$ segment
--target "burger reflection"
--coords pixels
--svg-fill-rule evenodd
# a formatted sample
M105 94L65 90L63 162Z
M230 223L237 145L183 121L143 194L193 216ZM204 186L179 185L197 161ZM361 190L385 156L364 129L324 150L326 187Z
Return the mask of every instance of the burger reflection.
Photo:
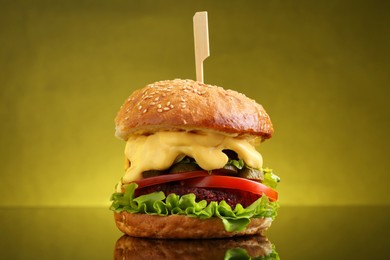
M157 239L137 238L124 235L118 239L115 246L114 259L183 259L187 260L194 259L208 259L212 260L225 259L260 259L275 260L280 259L273 244L264 236L254 236L235 238L192 240L175 240Z

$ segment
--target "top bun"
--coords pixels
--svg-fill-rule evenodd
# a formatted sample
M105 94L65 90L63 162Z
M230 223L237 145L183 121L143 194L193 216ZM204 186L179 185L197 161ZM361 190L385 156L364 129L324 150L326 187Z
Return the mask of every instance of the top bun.
M177 79L156 82L134 92L125 102L121 107L115 119L116 127L116 136L126 141L131 134L150 134L157 131L188 130L208 130L241 136L246 136L259 137L263 140L271 137L273 133L273 127L270 118L262 106L251 99L242 94L232 90L226 90L221 87L206 84L191 80L186 80Z

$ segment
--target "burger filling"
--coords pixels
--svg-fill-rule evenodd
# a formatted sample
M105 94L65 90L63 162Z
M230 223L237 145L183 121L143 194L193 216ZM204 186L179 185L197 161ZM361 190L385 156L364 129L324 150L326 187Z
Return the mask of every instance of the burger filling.
M202 218L217 217L221 218L227 231L242 231L253 217L269 217L274 218L278 207L276 187L279 179L271 170L262 168L262 157L256 150L252 141L247 139L214 133L181 131L179 132L158 132L151 135L135 135L130 137L126 145L125 155L126 155L125 174L117 186L117 191L113 195L111 209L117 212L125 211L136 213L164 215L179 214Z
M247 207L261 197L261 195L237 189L212 188L192 187L186 185L186 182L180 181L173 181L171 182L163 183L140 188L135 191L135 196L143 195L158 191L162 191L167 195L173 193L181 196L187 194L192 193L196 195L196 201L206 200L208 202L215 201L219 202L224 200L229 206L234 207L238 204ZM272 173L272 170L266 169L253 169L246 166L242 159L241 161L235 152L230 150L225 150L223 151L229 158L228 163L223 168L209 172L210 175L227 176L231 176L248 179L261 182L265 182L265 175L269 186L275 188L280 179ZM177 174L185 172L194 172L202 170L193 158L185 157L183 159L172 166L167 170L163 171L151 170L142 173L143 179L171 174Z
M121 185L142 179L142 173L146 171L155 170L165 170L170 168L175 162L179 161L186 156L193 158L199 166L201 168L208 171L223 168L228 163L229 159L228 155L223 150L232 150L250 167L256 169L261 169L263 161L261 156L254 147L254 143L247 139L215 133L202 131L178 131L174 132L168 131L164 132L159 132L149 135L131 135L127 141L125 151L125 155L129 162L126 172L118 186L116 191L121 192Z

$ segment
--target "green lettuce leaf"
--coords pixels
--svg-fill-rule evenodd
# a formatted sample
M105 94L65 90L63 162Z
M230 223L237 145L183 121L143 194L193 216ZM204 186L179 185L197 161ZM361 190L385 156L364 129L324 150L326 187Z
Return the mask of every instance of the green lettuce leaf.
M267 168L262 169L262 170L264 174L264 179L262 182L263 184L267 186L275 189L280 181L280 177L273 173L273 170L268 168Z
M279 254L276 251L274 245L272 245L273 250L272 251L271 253L265 256L263 256L251 257L245 249L241 248L233 248L226 251L224 258L224 260L280 260Z
M228 250L227 250L224 257L224 260L250 260L251 258L248 254L246 250L242 248L233 248Z
M164 216L176 214L205 219L213 217L221 218L226 230L230 232L244 230L249 223L251 218L268 217L275 219L279 206L278 202L270 202L267 196L261 197L245 209L241 204L237 204L233 210L225 201L207 203L206 199L196 203L196 197L193 193L180 196L173 194L166 196L162 191L139 196L135 198L134 193L138 185L134 183L132 183L126 187L125 193L114 193L111 198L112 202L110 209L116 212L126 211L132 213L138 213Z

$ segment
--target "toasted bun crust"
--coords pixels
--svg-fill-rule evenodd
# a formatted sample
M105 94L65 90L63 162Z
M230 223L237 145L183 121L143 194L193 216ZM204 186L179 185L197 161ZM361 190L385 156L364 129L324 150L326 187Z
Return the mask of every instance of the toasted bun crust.
M203 129L212 130L229 134L235 134L245 136L252 136L259 137L263 140L271 137L273 133L273 127L270 118L262 106L258 104L253 100L238 92L207 84L190 80L184 80L176 79L156 82L134 92L125 102L120 109L115 119L116 127L116 136L124 140L128 139L129 135L136 133L147 134L158 131L171 130L192 130Z
M262 234L262 232L269 228L272 222L272 218L253 218L245 230L240 232L227 232L224 227L221 219L218 218L202 219L180 215L159 216L155 215L139 214L134 214L122 211L124 212L114 213L115 222L120 231L128 235L135 237L153 238L174 239L184 239L219 238L242 236L247 235Z
M117 240L115 247L114 259L133 259L167 259L194 260L201 259L203 260L208 259L212 260L219 259L224 259L226 252L230 249L234 249L239 248L243 249L253 258L270 255L269 254L273 251L272 244L265 236L251 236L227 239L183 240L155 239L136 238L124 235Z

